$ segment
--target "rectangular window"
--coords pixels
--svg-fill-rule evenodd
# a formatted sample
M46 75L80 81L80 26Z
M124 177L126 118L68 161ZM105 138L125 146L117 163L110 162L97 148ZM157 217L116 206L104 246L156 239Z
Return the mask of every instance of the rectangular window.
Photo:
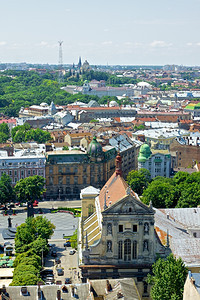
M12 176L12 170L10 170L9 173L10 176Z
M84 176L83 179L83 184L87 184L87 177Z
M58 182L61 186L63 183L63 178L64 177L60 176L58 178Z
M119 232L123 232L123 225L119 225Z
M78 184L78 177L76 176L74 176L74 184Z
M24 170L21 170L21 176L24 176Z
M15 176L17 176L17 170L15 170L14 173Z
M137 232L137 225L133 225L133 232Z
M53 172L53 167L49 167L49 173L52 174Z
M14 180L15 184L17 182L17 178L15 176Z
M132 257L133 259L137 259L137 241L133 241L133 251L132 249L133 253L132 251Z
M123 256L122 252L123 246L123 242L121 241L119 241L118 246L118 259L122 259L122 254Z
M53 186L53 177L49 177L49 184L51 185L52 184Z
M34 170L32 172L34 176L36 174L36 170Z
M31 173L29 169L28 171L28 175L29 177Z
M58 173L62 173L62 167L60 165L58 168Z
M66 184L69 185L70 185L70 177L68 175L66 178Z

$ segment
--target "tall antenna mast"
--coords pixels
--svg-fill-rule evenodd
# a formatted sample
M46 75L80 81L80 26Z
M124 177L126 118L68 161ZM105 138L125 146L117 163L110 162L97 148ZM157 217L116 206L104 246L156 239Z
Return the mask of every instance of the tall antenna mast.
M59 67L59 83L63 82L63 60L62 47L63 41L58 41L59 47L59 63L58 61Z

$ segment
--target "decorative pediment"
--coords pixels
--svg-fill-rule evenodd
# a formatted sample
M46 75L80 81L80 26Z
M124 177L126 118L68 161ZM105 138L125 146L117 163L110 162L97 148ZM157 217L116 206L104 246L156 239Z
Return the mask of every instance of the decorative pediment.
M139 200L131 194L128 194L118 201L116 202L112 205L112 199L110 199L110 206L101 213L104 214L121 214L119 215L126 214L137 215L146 214L144 215L148 214L152 215L154 214L154 210L150 207L146 205Z

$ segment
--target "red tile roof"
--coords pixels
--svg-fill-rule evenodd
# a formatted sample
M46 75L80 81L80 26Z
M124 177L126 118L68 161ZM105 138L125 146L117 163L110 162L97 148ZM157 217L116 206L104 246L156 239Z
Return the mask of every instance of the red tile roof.
M108 207L109 203L110 201L112 206L115 202L116 202L122 198L127 195L126 191L128 187L128 185L124 179L124 178L119 175L117 177L115 171L114 173L109 179L101 190L99 195L99 199L101 210L104 210L104 206L105 196L106 194L106 203ZM132 193L135 197L135 194L132 190ZM108 198L109 196L109 200Z

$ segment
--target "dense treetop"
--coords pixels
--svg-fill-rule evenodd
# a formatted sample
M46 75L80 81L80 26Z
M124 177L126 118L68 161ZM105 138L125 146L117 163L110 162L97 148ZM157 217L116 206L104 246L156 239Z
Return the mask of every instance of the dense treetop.
M151 291L151 296L153 300L179 300L183 299L183 295L184 285L186 279L187 273L187 269L184 264L181 258L177 259L170 253L166 260L162 259L158 259L153 266L153 275L148 274L148 283L153 284Z
M177 208L197 207L200 203L200 172L197 172L190 174L186 172L177 172L173 178L167 178L158 176L151 181L149 176L145 178L143 169L137 171L132 171L127 175L127 181L131 188L137 193L141 196L141 200L147 205L151 202L154 207L159 208L170 208L179 207ZM148 173L146 169L146 177Z
M106 72L90 71L80 75L73 76L69 70L64 77L64 81L61 86L58 82L58 74L56 73L52 74L48 73L40 75L34 71L19 71L9 70L0 75L0 111L6 115L16 117L21 107L28 107L31 105L38 105L43 102L50 104L52 100L55 104L64 105L75 102L76 100L87 103L91 100L99 101L99 103L107 103L108 98L111 100L117 100L116 97L104 97L103 99L96 96L84 95L80 93L75 95L68 93L59 87L73 84L78 85L82 85L85 80L90 80L94 79L99 80L105 80L107 84L120 86L120 84L129 83L136 83L137 81L131 78L119 78L115 75L110 74Z

